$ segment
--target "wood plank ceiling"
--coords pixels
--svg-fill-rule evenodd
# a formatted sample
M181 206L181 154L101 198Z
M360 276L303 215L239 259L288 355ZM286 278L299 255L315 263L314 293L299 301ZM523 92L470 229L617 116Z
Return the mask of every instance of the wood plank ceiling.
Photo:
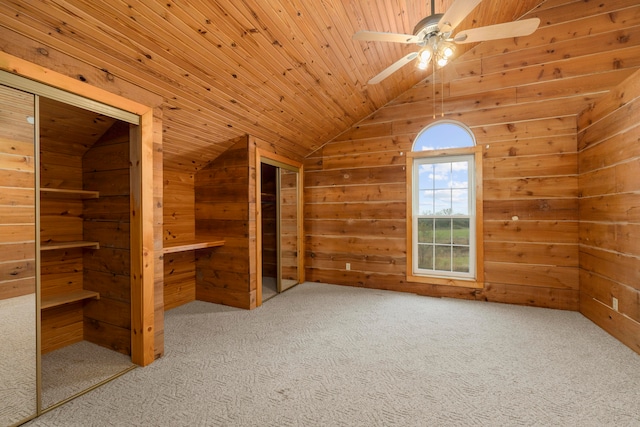
M200 167L224 151L232 138L248 133L274 144L281 154L302 158L427 77L428 73L409 65L378 85L367 85L368 79L416 47L386 43L358 42L351 39L352 34L361 29L406 33L412 33L415 24L430 13L431 5L428 0L167 0L163 1L131 0L51 0L41 1L3 0L0 4L0 48L23 57L39 54L10 51L19 45L40 53L51 49L92 65L110 78L116 78L147 89L163 98L165 163L170 166ZM515 20L537 6L540 0L485 0L457 28L470 28ZM454 0L435 0L436 14L445 11Z

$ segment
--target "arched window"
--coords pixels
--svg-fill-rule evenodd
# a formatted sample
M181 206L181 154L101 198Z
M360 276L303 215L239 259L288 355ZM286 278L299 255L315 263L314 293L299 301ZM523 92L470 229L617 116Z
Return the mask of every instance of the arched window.
M412 151L415 152L471 147L475 146L475 139L472 132L465 126L459 122L449 121L439 121L428 126L420 132L414 141Z
M409 236L408 279L433 278L445 279L442 283L459 284L456 280L464 281L462 286L477 285L478 273L478 253L477 246L478 228L476 212L478 205L476 186L477 151L474 136L470 129L461 123L452 121L439 121L427 127L419 133L414 142L411 155L410 198L410 210L409 215L411 232Z

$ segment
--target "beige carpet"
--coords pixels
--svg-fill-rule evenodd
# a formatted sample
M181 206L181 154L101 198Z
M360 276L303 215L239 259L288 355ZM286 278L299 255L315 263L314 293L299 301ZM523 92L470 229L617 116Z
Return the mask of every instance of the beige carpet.
M265 302L270 299L274 297L278 294L277 289L276 277L272 277L262 276L262 301Z
M82 341L45 354L41 356L42 370L42 407L46 408L86 390L91 387L132 367L131 357L86 341Z
M190 303L166 313L166 356L147 367L134 370L100 388L38 418L31 426L486 426L640 426L640 357L578 313L480 302L430 298L405 294L311 283L304 283L270 300L252 312L200 302Z
M0 425L16 423L36 412L36 374L36 307L35 294L22 296L0 300ZM23 408L16 413L14 408Z

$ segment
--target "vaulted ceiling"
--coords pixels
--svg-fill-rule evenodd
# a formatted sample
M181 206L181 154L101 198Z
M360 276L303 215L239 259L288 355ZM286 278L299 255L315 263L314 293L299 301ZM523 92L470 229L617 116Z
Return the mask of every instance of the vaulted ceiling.
M73 75L72 64L52 64L43 57L54 58L57 51L95 67L99 74L76 76L83 81L105 79L140 86L162 99L165 162L169 165L199 167L224 151L232 139L244 134L250 134L274 144L282 155L302 157L343 132L427 77L429 73L408 65L378 85L367 85L369 79L416 47L389 43L353 41L351 36L360 29L411 34L418 20L430 14L432 4L427 0L129 0L55 0L41 1L3 0L0 4L0 49ZM516 20L546 2L539 0L485 0L457 27L466 29ZM443 13L454 0L435 0L435 13ZM565 0L559 2L578 8L588 1ZM460 58L472 45L465 45L457 54ZM541 23L541 28L555 23L547 21Z

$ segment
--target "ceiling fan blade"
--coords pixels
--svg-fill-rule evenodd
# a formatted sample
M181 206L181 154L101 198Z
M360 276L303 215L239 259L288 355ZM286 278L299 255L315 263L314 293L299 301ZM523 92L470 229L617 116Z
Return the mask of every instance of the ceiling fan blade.
M530 35L538 28L540 21L537 17L525 20L506 23L465 30L455 35L453 41L460 44L515 37Z
M405 34L391 33L368 31L362 30L355 33L352 37L353 40L370 41L376 41L389 42L409 44L417 43L419 40L417 36Z
M451 32L465 17L471 13L471 11L483 0L456 0L446 11L438 23L438 27L441 32Z
M394 63L368 81L368 84L376 84L380 82L416 58L417 58L418 54L417 52L412 52Z

